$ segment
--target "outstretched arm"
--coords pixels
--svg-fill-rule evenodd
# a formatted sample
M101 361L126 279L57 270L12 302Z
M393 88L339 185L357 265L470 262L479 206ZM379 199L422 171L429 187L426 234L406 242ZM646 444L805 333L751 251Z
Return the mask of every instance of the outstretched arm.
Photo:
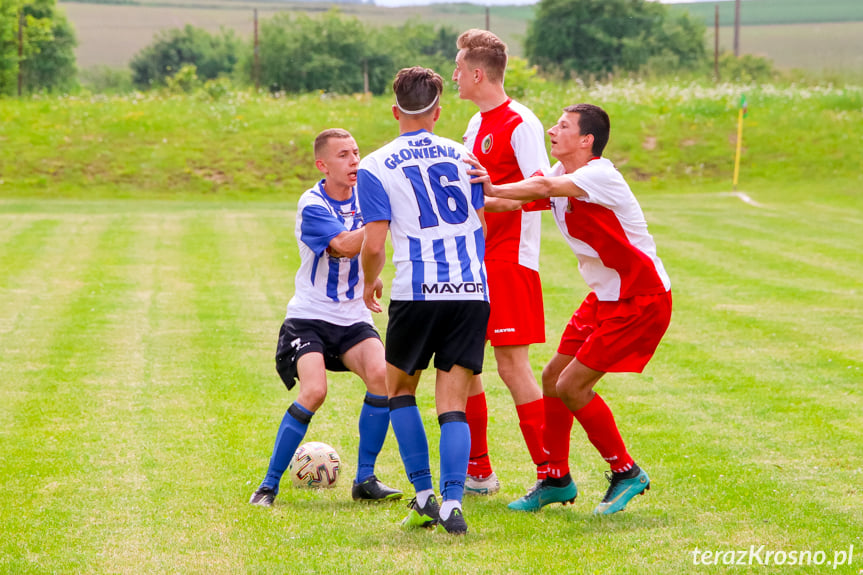
M519 201L523 203L539 199L554 197L585 197L589 194L580 188L567 176L535 176L518 182L498 185L493 185L487 172L475 158L467 157L463 160L473 167L466 172L473 177L470 183L482 183L485 195L494 198ZM489 211L506 211L490 209Z
M381 313L383 309L378 300L382 297L382 281L379 276L384 266L386 255L385 243L390 222L381 220L367 223L364 227L364 239L361 252L361 263L364 276L364 289L363 296L366 306L375 313Z

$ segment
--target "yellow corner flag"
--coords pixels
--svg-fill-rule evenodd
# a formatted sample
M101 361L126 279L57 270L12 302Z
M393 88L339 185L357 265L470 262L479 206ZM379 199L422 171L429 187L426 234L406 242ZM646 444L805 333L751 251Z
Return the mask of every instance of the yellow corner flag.
M737 187L741 154L742 144L743 119L748 115L748 107L745 94L741 96L738 114L738 123L735 160L733 178L733 190L736 191Z

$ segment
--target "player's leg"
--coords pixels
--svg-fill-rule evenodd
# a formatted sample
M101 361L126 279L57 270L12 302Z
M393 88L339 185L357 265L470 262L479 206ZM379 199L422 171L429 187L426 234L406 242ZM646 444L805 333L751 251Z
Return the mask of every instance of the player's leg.
M442 501L440 512L440 519L448 533L463 534L468 530L462 514L461 503L463 498L470 451L471 437L464 410L467 400L467 391L474 372L458 365L453 365L448 372L439 369L437 373L435 394L440 432L439 450L440 454L441 476L440 480Z
M604 498L594 511L595 514L608 514L622 510L633 497L649 489L649 478L645 472L637 466L628 453L611 410L602 398L592 390L604 373L587 367L576 359L562 372L557 385L558 391L562 399L586 433L589 440L611 467L610 486Z
M389 398L390 419L407 476L415 490L415 497L411 502L409 514L401 523L408 527L432 527L438 522L439 508L434 492L429 460L429 447L423 423L416 401L416 389L421 374L419 370L410 375L391 364L387 364L387 385Z
M266 476L258 489L252 497L250 503L270 507L279 490L280 481L294 454L305 436L310 422L315 412L324 402L327 391L327 381L323 354L318 352L303 353L297 360L296 365L300 389L298 396L285 413L279 427Z
M489 305L482 301L466 301L462 302L447 302L444 307L443 336L438 342L435 354L435 366L437 370L435 395L437 412L441 431L440 440L441 486L442 503L439 514L439 523L446 532L452 534L466 534L467 526L462 509L462 501L470 451L471 437L465 414L469 386L474 375L481 373L483 367L485 340L484 335L489 315Z
M388 399L386 389L386 365L383 345L378 337L369 337L356 344L344 353L341 358L345 366L360 377L365 384L367 391L365 395L358 422L359 438L357 473L352 486L352 497L356 500L374 501L400 499L403 493L387 486L378 480L374 472L376 460L383 446L390 423Z
M542 395L530 364L528 345L513 345L494 347L495 356L499 374L509 390L514 401L519 419L519 425L524 439L537 470L537 481L546 478L548 459L543 441L542 430L544 422L544 411Z
M543 430L543 445L548 454L547 478L538 481L525 496L509 504L508 508L519 511L537 511L546 505L553 503L572 503L577 496L577 488L570 475L569 462L570 437L574 416L558 396L557 389L557 382L562 371L573 361L574 357L557 352L552 358L542 372L544 425Z
M557 384L558 392L586 432L589 439L611 468L610 485L604 498L593 513L608 514L622 510L635 495L645 492L650 486L650 478L631 458L622 439L612 412L602 398L593 392L593 388L604 372L641 372L655 351L670 322L671 308L671 293L639 296L616 302L602 302L586 300L573 319L585 308L593 307L593 314L581 314L581 318L590 321L594 328L576 354L577 359L562 372Z
M486 396L480 375L474 375L471 379L465 411L467 421L470 431L471 447L467 478L465 485L465 492L474 495L490 495L500 490L500 483L491 465L487 438L488 412Z

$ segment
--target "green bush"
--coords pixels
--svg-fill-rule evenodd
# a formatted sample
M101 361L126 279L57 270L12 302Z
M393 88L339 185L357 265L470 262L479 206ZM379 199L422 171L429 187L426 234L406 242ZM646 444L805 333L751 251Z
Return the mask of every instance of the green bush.
M126 68L114 68L107 66L96 66L84 69L79 72L79 80L81 87L94 93L109 94L126 94L132 92L134 88L132 81L131 71Z
M640 72L648 69L673 71L698 68L705 61L704 25L686 14L671 15L664 5L643 0L541 0L537 6L535 19L529 23L525 47L529 61L545 73L563 77L582 76L599 76L615 72Z
M155 40L133 57L130 65L135 86L142 89L166 84L168 78L174 75L186 65L195 65L196 77L206 80L232 74L237 61L241 43L232 30L223 30L218 34L211 34L203 29L188 25L184 28L167 30L157 35Z
M376 28L367 26L354 17L346 17L336 9L316 17L283 13L262 22L259 38L259 85L274 92L301 93L319 91L350 94L363 92L367 88L371 93L382 94L389 90L395 73L401 68L416 65L430 67L447 77L456 53L457 32L445 27L439 28L414 20L401 25ZM253 50L245 50L234 79L254 84Z
M763 83L775 79L778 75L771 61L767 58L746 54L737 58L730 52L725 52L720 55L719 64L720 78L725 81L744 83L758 82Z

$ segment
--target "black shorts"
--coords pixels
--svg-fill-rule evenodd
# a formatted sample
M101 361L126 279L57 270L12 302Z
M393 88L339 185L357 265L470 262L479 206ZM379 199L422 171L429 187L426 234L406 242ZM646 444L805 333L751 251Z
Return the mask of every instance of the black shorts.
M370 338L376 338L380 340L380 336L374 327L365 322L359 322L346 327L320 320L290 319L284 321L280 329L276 357L276 369L285 385L289 390L295 385L297 378L297 360L307 353L315 352L323 354L326 369L330 371L349 371L340 359L342 355L360 342Z
M391 301L389 308L389 317L386 342L386 361L412 376L417 370L426 370L433 354L435 356L434 367L447 372L455 365L459 365L478 374L482 371L486 333L490 310L489 303L484 301Z

